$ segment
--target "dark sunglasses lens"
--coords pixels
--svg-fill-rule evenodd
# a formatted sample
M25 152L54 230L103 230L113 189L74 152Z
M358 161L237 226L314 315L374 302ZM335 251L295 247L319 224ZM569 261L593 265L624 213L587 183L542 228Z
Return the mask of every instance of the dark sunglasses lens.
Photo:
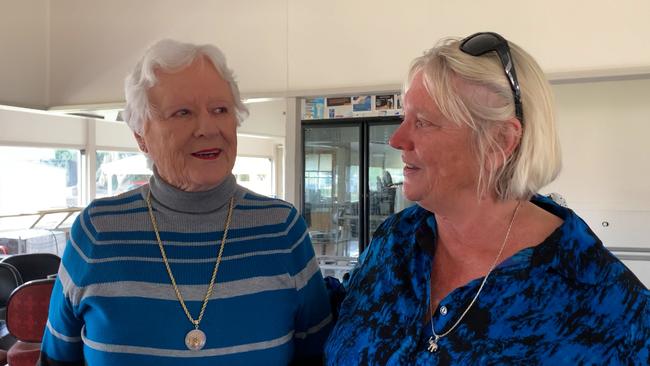
M480 33L469 37L463 41L461 47L460 47L462 51L469 54L473 56L480 56L488 52L495 50L500 43L503 41L493 34L489 33Z

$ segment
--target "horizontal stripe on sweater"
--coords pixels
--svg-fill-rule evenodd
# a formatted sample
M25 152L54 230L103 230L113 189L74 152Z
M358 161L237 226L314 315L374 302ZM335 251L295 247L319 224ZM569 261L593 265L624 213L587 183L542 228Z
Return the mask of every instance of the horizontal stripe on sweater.
M63 265L58 274L64 290L73 305L78 305L84 298L93 296L110 297L136 297L176 301L177 297L168 279L163 277L164 283L157 283L134 281L120 281L97 283L84 286L77 286L68 274L66 269ZM312 258L301 272L292 277L285 274L280 274L273 276L266 276L250 277L240 280L215 283L214 289L210 299L223 299L269 291L290 289L301 290L312 277L320 270L316 259ZM203 301L206 292L207 282L199 285L177 285L185 301Z

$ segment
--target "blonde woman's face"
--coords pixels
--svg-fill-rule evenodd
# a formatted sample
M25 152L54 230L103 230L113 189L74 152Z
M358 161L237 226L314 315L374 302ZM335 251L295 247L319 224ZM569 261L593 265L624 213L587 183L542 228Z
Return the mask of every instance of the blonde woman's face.
M210 189L221 183L232 171L235 162L237 147L236 129L237 124L234 99L228 84L208 60L200 57L183 70L172 73L157 71L158 83L147 92L153 111L153 117L145 122L142 135L135 135L142 150L150 156L162 179L171 185L186 191L202 191Z
M427 91L420 72L414 79L404 98L405 119L389 140L391 146L402 151L402 159L404 163L404 179L403 188L406 198L430 210L434 210L447 202L452 202L470 193L475 200L479 169L476 156L472 151L472 130L465 124L458 125L443 116Z

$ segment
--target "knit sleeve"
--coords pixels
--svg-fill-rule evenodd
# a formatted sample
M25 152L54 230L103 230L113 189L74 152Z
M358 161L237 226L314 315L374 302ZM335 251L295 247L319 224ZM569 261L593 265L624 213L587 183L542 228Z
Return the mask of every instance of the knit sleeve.
M288 233L289 239L295 246L291 254L290 273L294 280L298 301L298 307L295 319L294 343L295 347L295 364L318 364L322 357L324 345L333 324L329 300L322 276L304 220L300 216ZM294 207L290 215L299 215Z
M75 276L79 273L77 269L86 264L78 251L78 243L89 240L81 227L80 221L83 215L83 211L72 226L71 237L67 244L62 258L62 262L52 292L47 323L43 337L41 349L40 366L69 366L84 365L83 348L81 333L84 324L76 309L71 296L77 286Z

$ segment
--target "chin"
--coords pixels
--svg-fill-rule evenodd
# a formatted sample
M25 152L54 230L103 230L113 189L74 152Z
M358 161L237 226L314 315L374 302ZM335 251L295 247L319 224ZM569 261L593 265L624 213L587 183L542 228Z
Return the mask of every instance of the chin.
M408 200L412 202L419 202L421 199L422 201L422 196L418 194L410 193L406 191L403 191L404 197Z
M417 190L417 188L412 186L405 182L403 186L402 187L402 192L405 198L409 200L409 201L416 202L422 197L419 196L421 196Z

